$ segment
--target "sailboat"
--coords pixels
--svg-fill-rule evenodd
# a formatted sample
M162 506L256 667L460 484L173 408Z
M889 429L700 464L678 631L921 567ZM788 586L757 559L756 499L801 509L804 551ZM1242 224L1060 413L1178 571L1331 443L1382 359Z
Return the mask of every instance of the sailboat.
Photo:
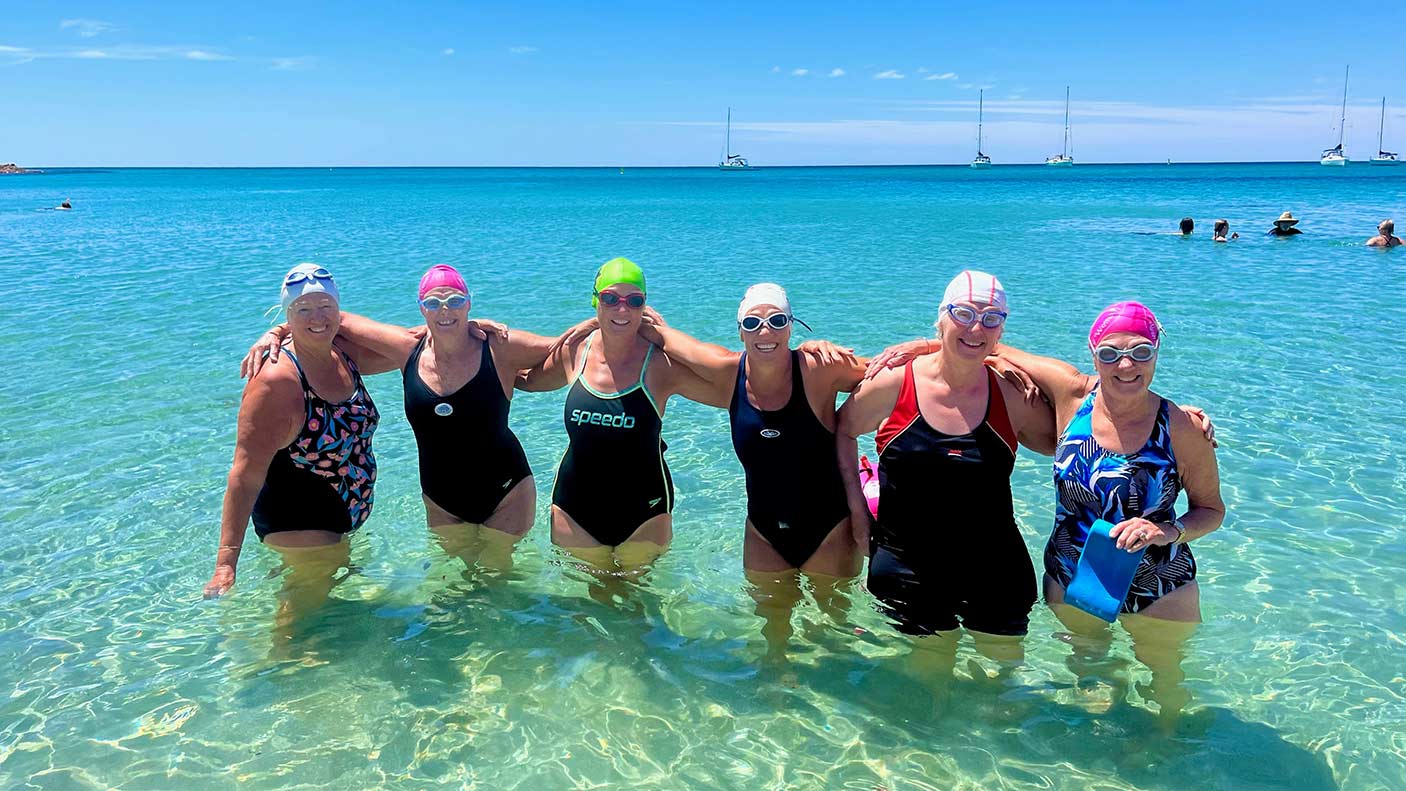
M984 90L980 90L979 96L978 139L978 150L976 156L970 164L970 167L974 169L989 169L992 163L991 158L982 152L982 134L984 103Z
M1074 161L1069 152L1070 126L1069 125L1069 87L1066 85L1066 105L1065 112L1064 145L1062 153L1060 155L1049 157L1044 161L1047 166L1061 166L1066 167L1074 165Z
M1345 71L1344 90L1342 108L1339 125L1340 136L1337 146L1331 149L1324 150L1321 155L1320 165L1345 167L1349 161L1344 150L1345 120L1348 85L1348 77L1350 66Z
M730 150L730 106L727 113L727 121L725 141L725 145L723 151L723 157L719 162L717 167L721 170L728 171L747 170L752 168L746 159L740 155L732 154Z
M1382 148L1383 144L1384 121L1385 115L1385 96L1382 101L1381 119L1379 123L1378 151L1376 156L1370 158L1370 164L1375 165L1394 165L1399 163L1398 154L1386 151Z

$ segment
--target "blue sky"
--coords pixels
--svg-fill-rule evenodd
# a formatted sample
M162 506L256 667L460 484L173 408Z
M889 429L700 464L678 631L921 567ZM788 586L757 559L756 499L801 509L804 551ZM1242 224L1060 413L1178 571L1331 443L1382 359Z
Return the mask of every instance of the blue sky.
M1074 154L1079 161L1307 160L1334 143L1344 64L1353 66L1347 135L1350 156L1362 160L1375 151L1379 101L1388 96L1388 149L1406 150L1406 46L1401 24L1375 25L1372 16L1395 6L1334 3L1335 23L1318 25L1321 3L1227 4L1188 2L1166 12L1146 4L912 3L402 3L25 3L9 4L0 27L0 160L37 166L478 165L708 165L719 157L725 108L734 107L733 148L759 164L966 163L974 152L977 91L986 89L986 151L999 162L1037 161L1061 148L1064 85L1072 85Z

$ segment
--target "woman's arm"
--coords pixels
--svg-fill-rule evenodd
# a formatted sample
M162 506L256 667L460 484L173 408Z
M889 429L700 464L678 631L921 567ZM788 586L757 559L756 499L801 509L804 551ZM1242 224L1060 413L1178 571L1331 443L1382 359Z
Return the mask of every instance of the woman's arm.
M1207 438L1195 418L1185 413L1182 409L1172 408L1169 412L1173 451L1183 487L1187 495L1189 510L1180 517L1186 532L1180 540L1185 543L1213 532L1221 526L1226 515L1226 508L1220 490L1218 463L1212 441Z
M667 352L655 355L655 361L650 368L651 372L658 371L657 385L653 389L662 412L669 395L678 394L691 401L719 408L728 408L735 385L729 382L725 388L719 383L706 379L689 366L675 360Z
M1022 387L998 376L997 380L1008 413L1020 444L1041 455L1052 456L1056 448L1057 434L1055 413L1050 404L1039 398L1027 399Z
M859 546L867 551L870 528L873 518L868 509L858 468L858 437L876 430L895 407L903 383L904 369L884 369L872 379L863 381L837 413L836 447L837 459L846 487L846 495L850 510L853 535Z
M578 336L568 342L555 345L540 364L521 371L515 383L516 389L528 392L543 392L556 390L567 385L575 368L575 356L589 334L582 336ZM569 335L574 330L568 330Z
M640 335L658 346L676 366L686 369L691 377L680 375L678 388L674 391L694 401L724 408L730 403L737 379L737 369L741 354L717 345L703 342L687 334L658 322L641 324Z
M424 331L418 333L408 328L383 323L342 310L338 338L351 341L358 348L395 363L394 368L403 368ZM357 360L358 367L362 367L361 361Z
M255 501L264 483L269 465L277 452L286 446L296 435L302 415L302 392L296 376L281 371L251 380L245 388L238 419L236 446L223 501L219 542L214 572L203 592L207 598L223 595L233 584L245 534Z
M1035 384L1054 404L1058 413L1060 405L1081 400L1092 390L1096 382L1096 377L1084 374L1068 363L1058 359L1036 355L1000 342L992 353L995 358L1007 360L1025 371Z

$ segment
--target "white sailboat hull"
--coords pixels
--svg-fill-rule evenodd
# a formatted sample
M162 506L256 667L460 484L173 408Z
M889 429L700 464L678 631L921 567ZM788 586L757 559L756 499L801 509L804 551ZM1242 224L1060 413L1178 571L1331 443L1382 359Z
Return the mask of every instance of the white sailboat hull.
M1399 160L1397 158L1375 157L1370 160L1370 165L1395 165L1399 164Z
M1327 166L1343 167L1347 165L1350 160L1344 156L1326 156L1320 159L1320 165Z
M1056 167L1071 167L1074 163L1073 159L1069 157L1052 157L1045 160L1045 165Z

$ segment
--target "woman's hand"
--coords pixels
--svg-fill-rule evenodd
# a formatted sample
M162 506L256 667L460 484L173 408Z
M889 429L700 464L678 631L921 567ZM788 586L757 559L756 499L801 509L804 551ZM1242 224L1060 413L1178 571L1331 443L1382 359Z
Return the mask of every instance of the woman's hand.
M829 365L837 363L852 367L858 365L858 360L851 349L839 346L827 340L814 339L806 341L798 346L797 350L803 354L815 357L822 365Z
M242 379L253 379L266 362L277 362L283 341L290 334L286 324L280 324L270 329L253 344L241 362L240 375Z
M665 327L669 326L661 315L652 306L644 306L642 314L642 324L650 324L661 327Z
M549 358L564 346L572 345L586 338L600 326L597 317L592 316L569 328L553 341L548 351Z
M1206 438L1211 444L1213 448L1218 448L1219 445L1215 435L1215 427L1210 418L1203 409L1195 406L1181 405L1182 411L1192 418L1193 422L1198 425Z
M235 568L227 564L218 564L210 580L204 587L204 598L208 599L220 597L231 588L235 581Z
M1026 403L1033 405L1041 398L1040 390L1028 372L1023 368L1002 357L996 356L988 356L985 362L993 367L997 375L1016 385L1022 389Z
M940 342L936 340L923 339L905 342L887 348L879 354L872 358L865 373L865 380L871 379L885 369L901 367L920 356L940 349Z
M1130 552L1137 552L1153 545L1168 545L1174 543L1179 535L1174 527L1159 525L1143 518L1132 518L1118 523L1110 532L1110 537L1115 538L1117 548Z
M483 318L467 320L466 327L470 336L480 340L487 341L490 334L495 335L502 341L507 341L509 337L509 331L507 326L499 322Z

